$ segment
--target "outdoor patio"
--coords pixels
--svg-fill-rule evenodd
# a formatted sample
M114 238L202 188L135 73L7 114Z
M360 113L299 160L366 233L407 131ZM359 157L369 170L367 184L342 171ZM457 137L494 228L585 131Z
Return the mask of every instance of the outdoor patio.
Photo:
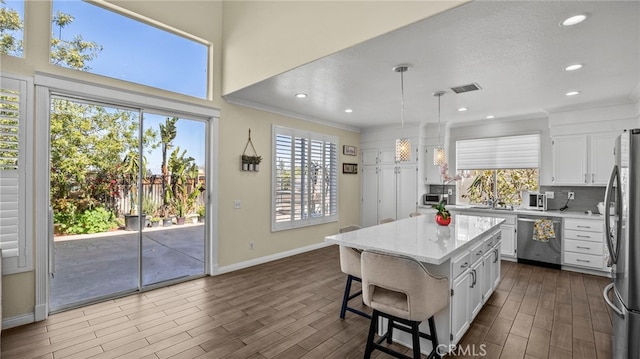
M62 236L55 238L54 249L55 253L54 276L51 280L50 307L54 310L66 308L71 304L99 298L105 296L137 289L138 251L138 233L119 230L111 232L86 235ZM143 286L183 277L204 274L204 224L198 223L167 227L145 228L142 233L142 250Z

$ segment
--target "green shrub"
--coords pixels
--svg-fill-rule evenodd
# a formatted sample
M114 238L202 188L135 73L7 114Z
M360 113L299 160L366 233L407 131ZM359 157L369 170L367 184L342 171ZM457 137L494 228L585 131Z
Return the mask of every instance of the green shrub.
M73 220L65 223L60 222L60 227L62 232L68 234L85 234L105 232L117 226L114 214L110 211L102 207L90 209L81 214L73 216Z

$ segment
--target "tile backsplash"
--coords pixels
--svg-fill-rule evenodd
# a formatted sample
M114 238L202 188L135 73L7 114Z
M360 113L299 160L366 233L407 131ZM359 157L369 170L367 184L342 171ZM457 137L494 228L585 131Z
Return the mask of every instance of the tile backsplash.
M575 193L575 199L569 201L568 206L570 211L585 211L590 210L594 213L599 213L597 207L597 202L604 202L605 191L605 187L577 186L573 187L569 186L540 186L539 193L545 193L546 191L550 191L554 192L554 199L548 199L547 206L549 210L556 210L561 208L567 203L568 193L570 191Z

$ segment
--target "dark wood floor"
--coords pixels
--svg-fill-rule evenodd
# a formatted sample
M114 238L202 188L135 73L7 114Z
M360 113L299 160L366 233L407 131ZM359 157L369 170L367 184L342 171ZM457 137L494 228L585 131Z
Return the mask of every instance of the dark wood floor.
M339 271L338 249L334 246L220 276L205 278L53 315L45 321L2 331L2 358L203 358L362 358L368 321L349 312L345 321L337 317L346 277ZM507 262L502 262L502 283L480 313L463 339L461 344L485 345L486 358L611 358L611 316L600 293L609 279ZM387 358L385 354L375 353L377 358Z

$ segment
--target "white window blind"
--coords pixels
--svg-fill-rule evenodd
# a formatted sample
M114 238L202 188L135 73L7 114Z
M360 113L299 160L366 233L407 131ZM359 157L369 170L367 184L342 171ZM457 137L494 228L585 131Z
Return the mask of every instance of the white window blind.
M456 141L456 170L508 169L538 168L540 163L540 134L511 136L464 140L460 140Z
M337 220L337 157L338 139L330 136L304 131L274 126L273 149L272 230L279 230L329 222Z
M24 234L25 224L25 216L24 212L25 198L23 185L25 181L24 145L24 129L26 117L26 82L10 78L0 77L0 246L3 258L9 258L8 263L16 262L17 268L24 267L26 263L26 251Z

